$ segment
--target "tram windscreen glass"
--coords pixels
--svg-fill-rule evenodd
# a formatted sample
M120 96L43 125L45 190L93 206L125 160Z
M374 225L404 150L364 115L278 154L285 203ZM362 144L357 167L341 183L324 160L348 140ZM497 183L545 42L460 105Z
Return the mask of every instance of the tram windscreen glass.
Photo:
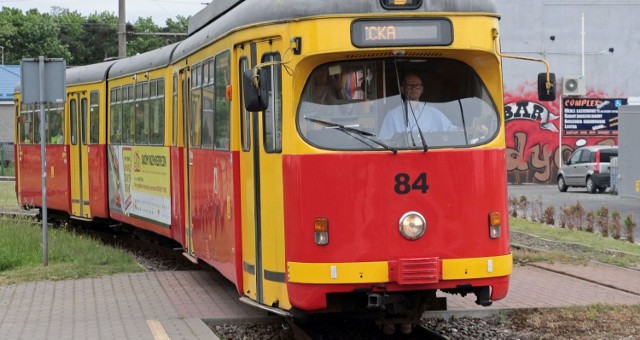
M401 58L390 56L386 58L343 60L317 65L309 75L300 97L297 115L298 132L308 144L321 149L332 150L374 151L389 150L419 150L443 148L466 148L488 143L498 137L500 129L500 113L485 85L472 66L457 60L427 56L423 57ZM412 98L406 97L410 93Z
M442 46L451 44L453 35L451 22L444 19L430 19L426 20L364 20L353 22L351 29L351 38L354 45L358 47L421 46L421 45Z

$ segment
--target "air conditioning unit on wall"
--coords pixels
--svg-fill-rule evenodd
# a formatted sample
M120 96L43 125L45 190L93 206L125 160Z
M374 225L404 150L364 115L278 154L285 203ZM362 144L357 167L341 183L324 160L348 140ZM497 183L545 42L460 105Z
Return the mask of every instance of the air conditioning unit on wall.
M563 79L563 96L582 96L586 95L586 90L585 81L584 77L580 76L565 76Z

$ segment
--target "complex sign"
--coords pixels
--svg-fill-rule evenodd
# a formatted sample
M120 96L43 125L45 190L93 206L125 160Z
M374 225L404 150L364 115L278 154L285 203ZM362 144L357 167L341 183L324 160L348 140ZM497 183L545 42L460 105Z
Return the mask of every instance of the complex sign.
M618 136L618 110L620 106L627 104L627 98L614 98L610 99L598 98L563 98L563 113L562 128L564 136Z

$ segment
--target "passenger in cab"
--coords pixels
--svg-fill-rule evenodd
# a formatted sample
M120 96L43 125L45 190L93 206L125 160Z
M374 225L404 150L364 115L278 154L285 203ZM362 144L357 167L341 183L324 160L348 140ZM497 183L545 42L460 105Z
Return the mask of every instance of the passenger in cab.
M437 109L428 105L420 100L423 93L423 86L422 79L416 74L410 73L405 75L400 88L402 95L402 104L391 110L385 117L382 123L378 137L386 140L391 139L398 133L423 131L424 132L430 132L453 131L457 129L445 115Z
M313 76L314 85L313 92L313 103L328 105L335 104L341 97L340 84L329 75L328 67L323 66L314 71Z

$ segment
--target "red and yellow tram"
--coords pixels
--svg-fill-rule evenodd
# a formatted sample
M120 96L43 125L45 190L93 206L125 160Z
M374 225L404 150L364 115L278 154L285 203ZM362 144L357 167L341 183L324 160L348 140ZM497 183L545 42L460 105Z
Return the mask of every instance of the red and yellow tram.
M243 301L284 314L336 311L375 312L399 322L415 322L426 308L434 308L442 301L435 293L475 294L477 303L485 306L506 296L512 267L508 226L501 59L497 48L498 17L493 1L362 1L238 0L212 4L191 19L187 40L133 57L67 70L67 103L47 109L50 116L63 116L63 144L47 144L47 178L51 184L49 211L80 220L110 219L165 235L181 243L187 256L211 264L236 285ZM22 206L39 206L41 191L38 186L39 150L34 107L21 106L19 90L16 94L17 194ZM382 131L385 118L395 110L405 125L387 137ZM421 121L437 110L440 130ZM406 89L420 90L419 98L409 98ZM408 74L415 74L420 83L406 84Z

